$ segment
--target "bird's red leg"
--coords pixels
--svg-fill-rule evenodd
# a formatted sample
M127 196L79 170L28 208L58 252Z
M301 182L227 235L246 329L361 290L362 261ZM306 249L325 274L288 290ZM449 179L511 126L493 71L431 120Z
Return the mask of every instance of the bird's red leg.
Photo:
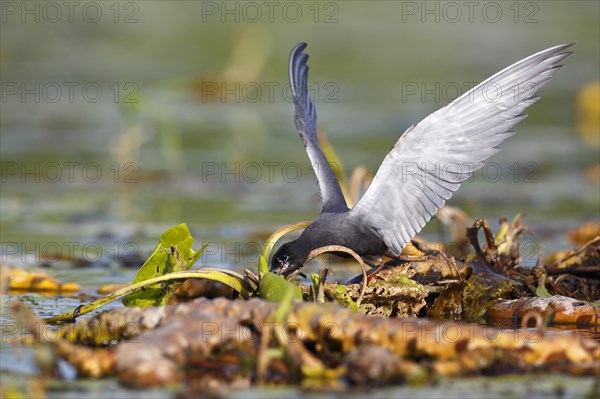
M377 273L383 269L385 265L385 261L382 259L381 259L377 268L371 271L370 272L367 277L367 284L369 284L376 275Z

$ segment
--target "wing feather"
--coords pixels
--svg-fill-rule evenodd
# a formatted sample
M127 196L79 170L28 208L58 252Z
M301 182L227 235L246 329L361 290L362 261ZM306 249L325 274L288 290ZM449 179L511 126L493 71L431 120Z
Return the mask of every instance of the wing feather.
M292 48L289 64L289 74L295 108L295 124L303 141L312 166L317 178L322 204L323 211L340 212L348 210L344 197L336 177L326 157L318 145L317 134L317 119L316 110L308 89L308 67L306 63L309 56L303 52L307 43L301 43Z
M571 44L553 47L526 58L500 71L406 131L385 158L371 184L362 198L351 211L352 216L371 229L386 243L390 252L397 256L414 235L419 232L435 213L473 172L485 165L485 161L500 150L500 144L516 132L511 128L527 117L522 113L539 99L536 94L562 66L560 62L572 53L566 50Z

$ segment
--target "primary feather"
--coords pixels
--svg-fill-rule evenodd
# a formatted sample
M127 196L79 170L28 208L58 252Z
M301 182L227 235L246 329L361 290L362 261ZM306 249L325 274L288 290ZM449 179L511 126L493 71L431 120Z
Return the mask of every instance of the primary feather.
M336 177L326 157L318 145L317 134L317 117L315 107L310 97L307 81L308 77L307 54L303 53L307 43L300 43L293 48L290 56L289 67L289 74L295 108L295 124L303 141L314 171L317 177L322 203L323 212L343 212L348 210L344 197Z
M512 127L525 118L523 111L539 99L535 94L561 66L560 62L572 54L566 50L571 44L549 48L522 60L499 72L444 107L428 116L415 126L410 127L400 138L385 158L366 193L350 212L350 217L359 221L383 240L392 254L398 256L412 237L420 231L433 215L472 173L482 167L487 159L500 150L499 144L515 133Z

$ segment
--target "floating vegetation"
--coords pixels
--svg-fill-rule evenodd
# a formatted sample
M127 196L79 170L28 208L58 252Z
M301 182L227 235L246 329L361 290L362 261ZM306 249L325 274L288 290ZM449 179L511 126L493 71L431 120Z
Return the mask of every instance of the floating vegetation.
M64 295L77 293L81 288L79 284L71 282L61 283L51 276L43 272L34 270L28 270L0 265L0 293L4 293L9 292L13 293L26 292L42 292L47 295L55 294L56 295L60 294Z
M594 376L600 363L600 347L596 340L547 330L551 325L596 326L600 324L598 301L598 262L600 250L600 237L595 237L577 249L564 253L547 265L540 260L534 269L520 266L519 239L526 229L519 215L511 222L503 219L495 235L485 220L477 220L465 235L474 251L460 260L422 239L415 240L398 259L385 259L385 267L376 273L367 272L361 257L355 256L364 272L346 284L326 281L329 271L311 275L311 284L265 271L274 243L289 231L307 226L305 222L284 227L269 237L255 273L248 269L244 274L206 267L189 270L201 252L192 250L193 239L184 223L167 231L132 283L70 312L47 319L46 323L71 322L81 315L122 297L129 306L100 312L75 324L65 323L53 334L41 334L40 322L24 305L17 301L11 306L16 320L34 336L39 348L53 348L49 353L70 363L81 377L103 378L115 375L124 386L140 388L178 384L193 394L204 387L240 388L258 384L292 384L321 389L341 389L351 386L377 386L402 383L427 384L439 377L530 372L556 372ZM311 258L326 252L350 252L347 248L334 246L315 250ZM465 322L484 322L514 326L514 330L500 329ZM193 299L192 286L201 296L238 298ZM486 244L481 246L477 232L482 231ZM576 277L578 286L564 285ZM413 317L424 314L437 321ZM561 293L571 288L569 298Z
M300 303L294 304L277 304L258 299L238 300L200 298L192 302L158 307L113 309L87 319L74 326L65 326L59 332L60 338L39 335L35 338L54 345L59 356L74 366L80 375L95 378L116 376L122 384L138 388L186 382L199 375L208 382L229 385L233 380L246 386L260 381L264 383L306 383L318 381L321 387L355 385L378 385L408 381L419 382L431 381L437 376L462 376L480 373L493 374L524 372L564 372L579 375L594 375L600 360L600 347L597 342L566 334L549 333L538 330L503 330L471 324L432 321L412 318L400 319L365 316L333 304ZM35 333L39 321L21 304L16 301L13 307L16 318Z

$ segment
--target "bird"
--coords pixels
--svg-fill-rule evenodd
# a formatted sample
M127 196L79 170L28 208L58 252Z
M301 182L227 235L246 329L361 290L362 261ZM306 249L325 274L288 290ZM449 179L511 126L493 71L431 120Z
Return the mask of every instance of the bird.
M315 105L308 90L308 54L304 53L307 43L298 43L291 51L289 62L289 76L295 112L295 124L317 178L322 210L318 217L308 225L297 239L281 245L271 259L269 270L277 274L287 275L303 267L311 250L324 246L335 245L348 247L362 257L383 256L399 257L407 243L414 237L472 173L484 166L487 159L501 150L499 145L515 133L514 126L526 118L525 109L540 100L536 94L562 66L561 62L573 53L568 50L574 43L558 45L536 53L505 68L406 130L400 137L385 157L371 183L362 197L352 208L348 207L337 179L317 140L317 117Z

